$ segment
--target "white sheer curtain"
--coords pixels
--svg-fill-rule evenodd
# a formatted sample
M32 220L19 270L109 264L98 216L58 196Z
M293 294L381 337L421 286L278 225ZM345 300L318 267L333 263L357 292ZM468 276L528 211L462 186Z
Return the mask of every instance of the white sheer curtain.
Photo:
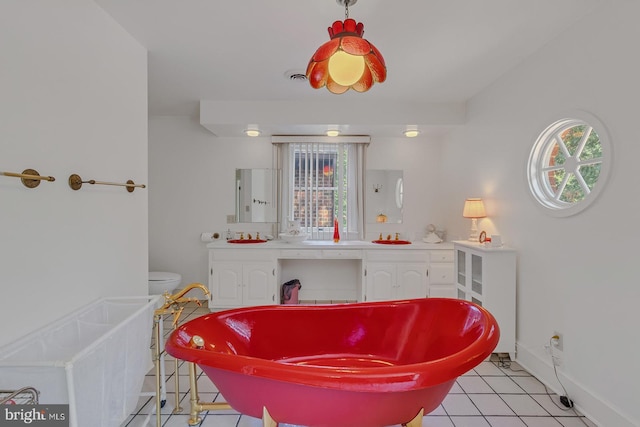
M347 230L349 239L364 240L365 223L364 218L365 207L364 194L364 185L366 166L366 151L368 144L349 144L348 148L349 152L348 157L353 167L349 168L349 175L347 180L349 191L347 193L348 197L347 206Z
M341 238L345 240L362 240L364 236L364 180L366 165L366 148L369 142L369 137L293 137L273 137L274 151L274 167L282 172L279 199L280 232L286 230L287 222L293 219L300 220L301 224L313 240L324 240L333 238L333 215L338 216ZM327 197L333 197L332 204L327 202Z

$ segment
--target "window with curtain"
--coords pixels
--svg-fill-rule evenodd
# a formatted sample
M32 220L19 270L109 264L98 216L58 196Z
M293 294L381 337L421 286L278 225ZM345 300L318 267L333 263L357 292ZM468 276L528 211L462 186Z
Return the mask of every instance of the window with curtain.
M298 220L303 230L314 240L324 240L333 238L334 218L338 219L342 239L362 239L364 235L364 210L363 203L364 155L368 140L361 137L355 142L344 138L331 138L329 142L323 137L286 137L294 139L286 142L275 142L278 150L278 167L282 172L281 207L281 223L285 228L288 220Z

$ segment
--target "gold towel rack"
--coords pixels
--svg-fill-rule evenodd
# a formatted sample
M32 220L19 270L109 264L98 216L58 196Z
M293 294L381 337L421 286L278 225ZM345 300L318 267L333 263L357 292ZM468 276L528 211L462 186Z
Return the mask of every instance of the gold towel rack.
M119 183L90 180L83 181L81 177L77 174L73 174L69 176L69 186L74 190L79 190L82 186L82 184L86 183L94 185L105 185L120 186L124 186L128 192L133 192L137 188L146 188L146 185L142 184L135 184L133 180L129 180L125 183Z
M40 176L36 170L30 169L25 169L22 173L4 172L0 172L4 176L21 178L21 182L28 188L34 188L38 186L41 181L45 180L51 182L55 181L55 178L52 176Z

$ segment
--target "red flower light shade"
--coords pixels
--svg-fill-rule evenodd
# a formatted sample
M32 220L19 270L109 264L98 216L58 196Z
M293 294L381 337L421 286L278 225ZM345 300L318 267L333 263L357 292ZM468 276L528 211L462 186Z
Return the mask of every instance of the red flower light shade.
M341 94L352 88L358 92L364 92L370 89L374 82L383 83L386 79L386 67L382 55L374 45L362 38L364 31L364 25L350 18L343 21L336 21L328 29L331 40L320 46L309 62L306 73L308 80L313 88L318 89L326 85L329 91L336 94Z

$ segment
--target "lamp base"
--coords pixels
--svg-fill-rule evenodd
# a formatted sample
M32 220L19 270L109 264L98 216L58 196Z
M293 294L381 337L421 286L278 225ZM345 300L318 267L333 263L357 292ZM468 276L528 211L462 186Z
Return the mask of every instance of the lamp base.
M471 231L468 239L469 241L478 242L479 240L479 236L477 226L477 220L476 218L472 218L472 220Z

